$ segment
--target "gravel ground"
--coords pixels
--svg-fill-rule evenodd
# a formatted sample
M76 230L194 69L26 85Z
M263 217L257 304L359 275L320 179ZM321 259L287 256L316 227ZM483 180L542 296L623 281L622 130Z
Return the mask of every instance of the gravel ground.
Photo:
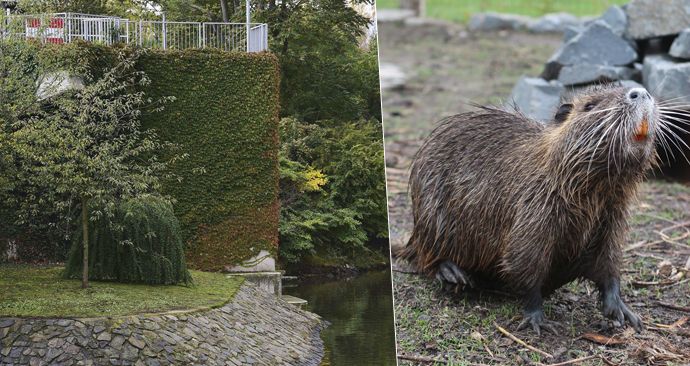
M551 364L585 358L573 364L588 365L690 365L690 272L690 187L686 184L651 180L643 185L639 201L634 207L623 272L623 295L629 305L642 316L647 329L638 335L630 329L613 328L600 314L596 292L591 283L572 283L562 288L546 301L545 310L549 318L563 324L562 334L538 337L532 331L516 331L521 315L520 301L506 294L479 291L456 293L442 290L436 281L416 274L406 263L394 261L394 288L398 350L401 365L432 364L474 365ZM441 117L473 109L468 103L499 104L507 98L517 78L523 74L538 75L544 62L561 42L560 36L505 32L474 35L455 25L433 22L414 26L386 23L380 25L380 60L401 66L408 78L404 86L383 92L391 239L394 247L404 245L412 226L407 184L409 164L422 139ZM499 332L498 325L519 339L551 356L531 351ZM662 304L671 304L679 309L673 309Z

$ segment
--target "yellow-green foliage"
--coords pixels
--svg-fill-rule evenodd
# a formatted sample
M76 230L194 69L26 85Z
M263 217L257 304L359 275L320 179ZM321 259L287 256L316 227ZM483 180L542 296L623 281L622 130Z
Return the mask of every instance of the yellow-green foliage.
M175 164L172 172L183 180L167 180L162 192L175 198L174 210L182 225L183 235L187 243L187 261L190 267L206 270L222 270L224 266L236 264L265 249L275 253L277 248L279 211L278 194L278 160L279 68L277 58L271 53L232 53L213 50L187 50L183 51L152 51L141 57L137 67L148 75L152 82L145 90L154 100L172 95L176 101L166 104L164 111L143 115L142 120L143 127L156 129L162 140L177 144L189 158ZM3 51L14 49L24 57L22 70L34 80L44 70L67 70L80 75L87 75L87 80L98 77L104 69L113 63L115 53L112 48L84 43L61 45L30 44L28 52L25 45L3 43ZM0 222L12 222L10 217Z
M303 190L312 192L315 191L319 191L328 181L328 179L324 173L320 170L310 167L309 167L305 174L306 181L304 183Z

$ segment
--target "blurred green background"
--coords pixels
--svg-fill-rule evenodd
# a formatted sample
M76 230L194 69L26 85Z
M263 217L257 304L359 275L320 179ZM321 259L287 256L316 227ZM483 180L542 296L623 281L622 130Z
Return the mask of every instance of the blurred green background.
M538 16L553 12L567 12L577 16L598 15L614 4L621 5L630 1L628 0L426 0L426 16L428 17L458 22L466 22L473 13L491 11L496 12ZM391 9L400 7L400 0L376 0L377 9Z

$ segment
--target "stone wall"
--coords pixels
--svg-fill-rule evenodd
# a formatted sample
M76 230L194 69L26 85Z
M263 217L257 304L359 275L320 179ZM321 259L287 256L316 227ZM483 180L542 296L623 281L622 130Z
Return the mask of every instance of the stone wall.
M0 365L253 365L318 365L323 355L323 344L319 335L323 323L317 315L301 310L259 289L253 284L245 282L232 301L221 308L182 312L170 312L163 314L148 314L114 318L67 319L48 319L0 318Z

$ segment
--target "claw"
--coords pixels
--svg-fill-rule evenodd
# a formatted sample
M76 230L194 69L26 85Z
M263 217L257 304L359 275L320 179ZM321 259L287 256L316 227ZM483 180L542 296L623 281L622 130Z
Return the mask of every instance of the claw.
M454 263L452 261L446 260L439 265L438 272L436 273L436 277L442 284L447 283L466 286L474 287L474 284L468 274L461 269Z
M526 329L529 325L533 329L535 333L539 336L541 335L541 328L555 335L559 335L557 329L561 325L557 322L551 321L546 319L542 310L541 310L537 310L525 313L524 318L518 326L516 330L521 330Z
M622 300L617 292L608 293L602 300L602 314L606 317L614 320L614 326L623 326L626 321L638 332L643 331L643 326L641 318L631 310L628 307Z

